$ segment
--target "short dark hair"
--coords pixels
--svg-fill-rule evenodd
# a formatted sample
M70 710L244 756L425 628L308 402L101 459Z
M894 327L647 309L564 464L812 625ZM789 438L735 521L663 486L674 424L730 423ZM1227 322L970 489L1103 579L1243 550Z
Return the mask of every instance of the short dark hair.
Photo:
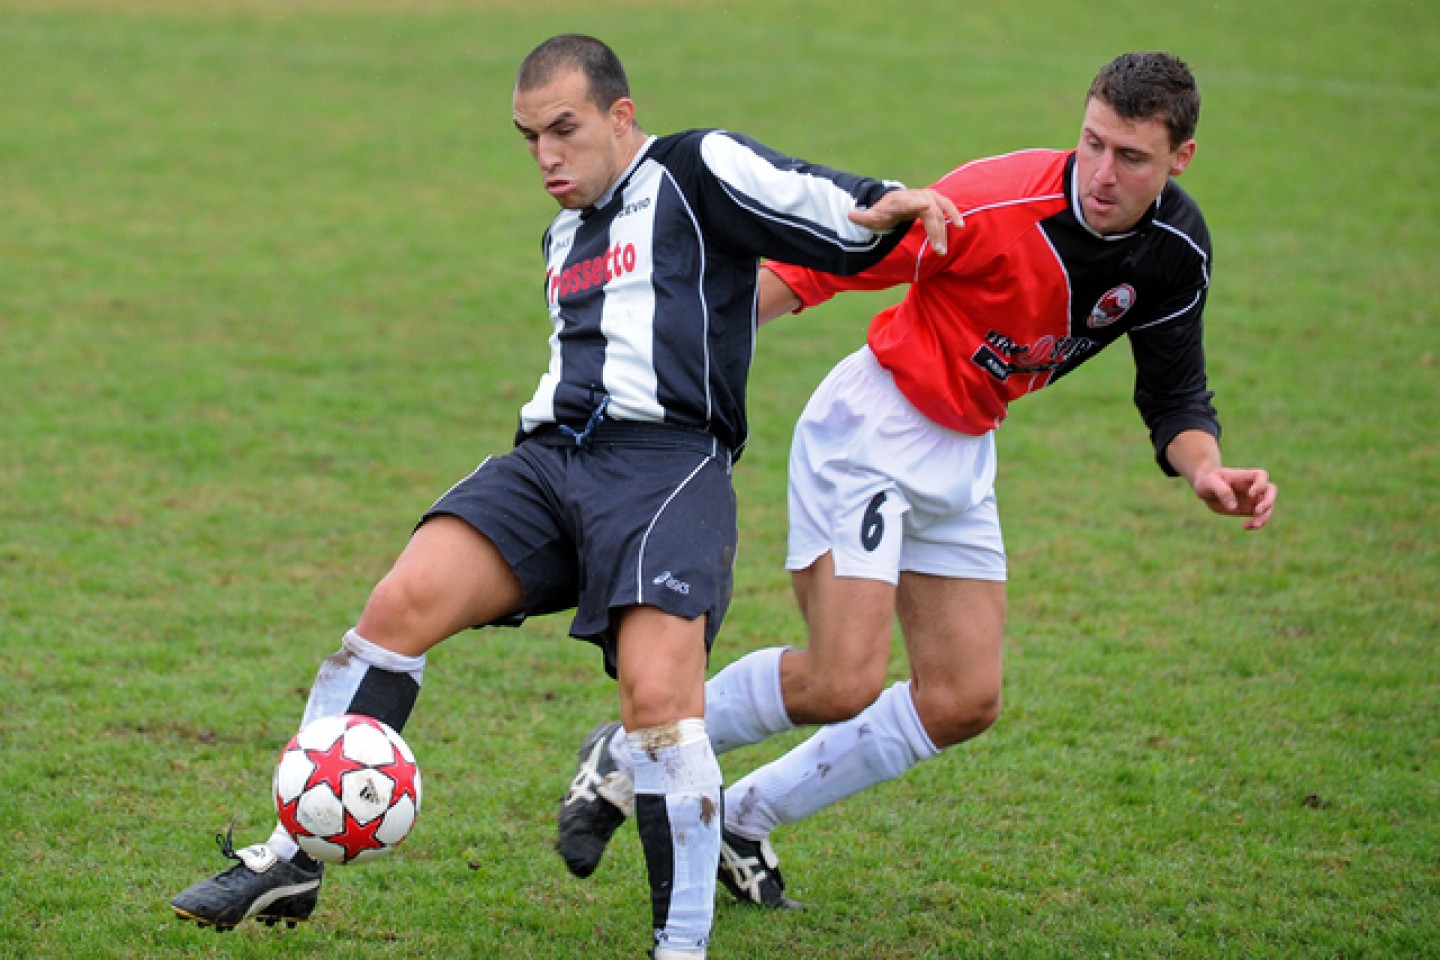
M558 74L569 69L579 69L586 76L591 100L604 112L618 99L630 97L628 80L620 60L610 47L596 38L578 34L564 34L552 37L535 48L520 65L516 82L516 92L533 89L549 82Z
M1188 66L1178 58L1165 52L1128 52L1111 61L1095 76L1085 100L1097 99L1109 106L1122 118L1127 120L1162 119L1168 128L1171 150L1176 149L1193 137L1198 124L1201 101L1199 88Z

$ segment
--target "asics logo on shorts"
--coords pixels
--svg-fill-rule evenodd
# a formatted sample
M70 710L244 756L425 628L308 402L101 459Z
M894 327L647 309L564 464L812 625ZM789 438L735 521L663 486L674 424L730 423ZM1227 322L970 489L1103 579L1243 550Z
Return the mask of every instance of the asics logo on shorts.
M673 591L683 595L689 595L691 587L688 583L677 579L672 575L671 571L667 570L653 579L652 583L656 585L662 585Z

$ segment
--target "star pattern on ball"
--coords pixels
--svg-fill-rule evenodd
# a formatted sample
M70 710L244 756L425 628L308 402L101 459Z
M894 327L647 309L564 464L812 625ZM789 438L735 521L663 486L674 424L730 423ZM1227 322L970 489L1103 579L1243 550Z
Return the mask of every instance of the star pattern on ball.
M378 817L365 824L359 823L347 810L344 819L344 829L340 832L323 839L340 847L344 850L344 861L348 863L367 850L382 849L387 845L374 835L384 823L384 818Z
M416 766L397 751L394 759L391 763L375 766L375 770L391 779L395 785L391 800L392 807L404 797L408 796L418 809L419 798L415 790L415 783L417 776Z
M280 822L308 854L326 863L350 863L382 855L394 849L410 833L420 806L419 766L398 732L371 717L359 715L320 718L295 735L282 752L275 769L273 795Z
M329 786L336 796L342 796L342 779L344 774L365 768L365 764L355 761L343 754L345 737L340 736L331 745L323 749L306 749L305 753L315 767L307 779L304 787L305 791L321 783Z
M299 820L298 815L299 800L301 795L297 795L294 799L287 801L277 793L276 798L277 813L286 830L293 835L310 835L309 831L305 829Z

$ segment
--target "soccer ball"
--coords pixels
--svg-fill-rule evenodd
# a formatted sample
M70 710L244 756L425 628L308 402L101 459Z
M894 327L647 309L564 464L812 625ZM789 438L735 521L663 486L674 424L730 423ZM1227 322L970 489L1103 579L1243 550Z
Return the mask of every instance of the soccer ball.
M326 863L346 864L373 859L388 853L404 840L413 827L421 803L421 776L413 754L398 732L374 718L352 714L315 719L294 736L281 753L274 772L274 796L280 822L307 854Z

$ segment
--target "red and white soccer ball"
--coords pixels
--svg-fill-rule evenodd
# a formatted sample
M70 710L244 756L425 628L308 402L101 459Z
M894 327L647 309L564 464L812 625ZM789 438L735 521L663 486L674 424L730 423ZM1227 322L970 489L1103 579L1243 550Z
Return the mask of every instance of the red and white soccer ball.
M306 725L283 750L274 771L274 795L280 822L307 854L326 863L346 864L373 859L387 854L403 841L414 825L421 801L421 777L412 751L397 732L382 722L360 714L320 718Z

